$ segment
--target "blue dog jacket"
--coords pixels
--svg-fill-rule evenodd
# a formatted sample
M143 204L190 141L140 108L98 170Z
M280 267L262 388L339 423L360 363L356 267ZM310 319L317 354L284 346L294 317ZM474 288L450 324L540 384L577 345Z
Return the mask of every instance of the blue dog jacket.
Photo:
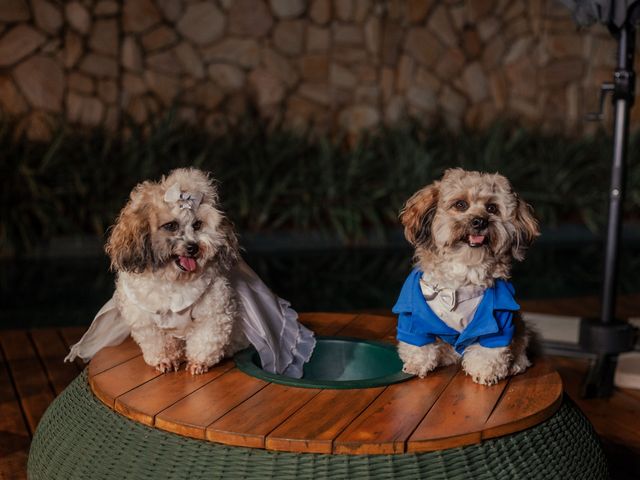
M469 346L477 342L484 347L503 347L509 345L514 333L513 316L520 308L514 299L514 289L510 282L501 279L496 280L493 287L487 289L471 321L463 331L459 332L446 325L431 309L424 298L420 287L422 271L415 267L405 281L397 301L392 310L398 317L397 340L416 346L423 346L433 342L438 338L452 345L460 355Z

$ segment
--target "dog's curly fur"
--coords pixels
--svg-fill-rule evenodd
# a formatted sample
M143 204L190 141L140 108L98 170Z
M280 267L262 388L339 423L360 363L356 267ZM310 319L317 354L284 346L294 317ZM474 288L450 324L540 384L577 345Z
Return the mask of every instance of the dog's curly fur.
M203 373L226 356L248 344L237 327L238 303L229 281L229 271L239 258L238 243L232 225L218 208L217 192L214 184L207 174L197 169L176 169L158 182L145 181L136 186L111 231L105 249L117 274L115 298L118 310L131 329L132 336L141 348L145 362L162 372L177 370L183 361L187 360L187 370L193 374ZM165 193L177 184L182 192L202 194L202 201L196 209L180 208L178 202L166 202ZM172 307L189 299L195 301L177 330L170 320L166 326L159 319L171 317Z
M425 273L423 278L429 283L456 290L464 286L474 285L486 288L491 287L496 279L509 279L512 260L523 260L528 247L539 234L538 225L531 207L514 192L508 180L503 175L465 171L459 168L446 170L442 179L416 192L406 203L400 215L406 239L415 247L415 264ZM531 335L525 327L520 314L515 314L514 319L516 330L511 345L500 348L485 348L478 344L471 345L462 354L462 368L476 383L491 385L508 376L523 372L530 364L526 353ZM458 362L460 357L447 342L438 341L421 347L399 342L398 349L405 371L422 377L437 367ZM480 229L474 228L472 221L479 218L485 220L487 225ZM471 235L484 237L485 241L479 246L470 242Z

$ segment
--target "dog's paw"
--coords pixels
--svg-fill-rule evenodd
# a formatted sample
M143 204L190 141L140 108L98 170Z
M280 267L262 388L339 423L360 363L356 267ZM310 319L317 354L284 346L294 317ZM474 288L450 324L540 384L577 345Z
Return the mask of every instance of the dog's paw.
M462 362L462 368L465 373L470 376L475 383L488 386L494 385L508 376L510 372L510 368L512 361L511 355L509 349L505 347L488 348L477 345L473 345L464 351Z
M496 384L502 379L495 375L487 375L477 374L473 375L469 374L475 383L487 386L491 386Z
M525 355L523 355L516 359L510 368L509 375L517 375L527 370L532 364Z
M463 369L467 375L469 375L475 383L487 386L491 386L496 384L500 381L508 376L509 372L507 366L505 366L490 368L485 365L471 365L467 364L463 364Z
M177 371L179 366L179 362L177 365L173 362L169 360L164 360L155 365L155 369L161 373L165 373L170 372L174 370Z
M202 374L207 372L209 368L208 366L202 363L196 362L189 362L186 368L187 370L191 375L195 375Z
M420 364L414 363L405 363L403 366L403 372L411 375L415 375L421 378L425 378L428 373L435 369L435 365Z

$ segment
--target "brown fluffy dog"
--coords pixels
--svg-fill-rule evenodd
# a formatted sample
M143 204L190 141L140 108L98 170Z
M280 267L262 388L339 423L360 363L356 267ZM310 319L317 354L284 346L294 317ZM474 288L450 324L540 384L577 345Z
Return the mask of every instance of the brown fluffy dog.
M442 328L461 333L475 319L474 315L487 291L499 284L512 293L508 281L512 260L523 260L526 250L539 232L531 207L519 198L506 178L500 175L452 169L446 171L442 179L421 189L408 200L400 216L406 238L415 248L415 272L420 274L420 290L434 313L447 325ZM508 345L487 347L476 341L469 345L457 345L435 334L427 344L419 345L399 341L398 349L406 372L423 376L438 366L455 363L462 357L462 367L477 383L491 385L508 376L524 371L530 364L526 354L529 337L518 311L514 311L508 326L511 340ZM439 309L437 295L449 300L451 310ZM399 340L402 326L399 322Z
M163 372L178 369L183 360L187 360L187 370L194 374L205 372L224 357L248 345L238 326L238 301L229 279L230 268L239 260L238 244L231 224L219 209L216 188L206 173L195 169L177 169L159 182L145 181L134 188L113 229L106 246L113 270L117 272L115 303L121 316L131 329L131 335L141 348L145 362Z

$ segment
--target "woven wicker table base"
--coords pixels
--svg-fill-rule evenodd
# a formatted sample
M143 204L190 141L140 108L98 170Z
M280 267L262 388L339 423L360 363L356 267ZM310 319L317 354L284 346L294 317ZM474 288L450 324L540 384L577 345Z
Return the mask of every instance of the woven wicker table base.
M123 417L106 407L92 395L84 372L53 402L42 419L34 436L29 458L28 471L30 480L119 479L199 479L228 478L263 479L269 477L281 479L328 478L470 479L607 479L606 462L593 429L581 412L566 398L557 414L539 425L515 434L486 441L478 445L425 453L386 455L354 455L300 454L234 447L187 438L148 427Z

